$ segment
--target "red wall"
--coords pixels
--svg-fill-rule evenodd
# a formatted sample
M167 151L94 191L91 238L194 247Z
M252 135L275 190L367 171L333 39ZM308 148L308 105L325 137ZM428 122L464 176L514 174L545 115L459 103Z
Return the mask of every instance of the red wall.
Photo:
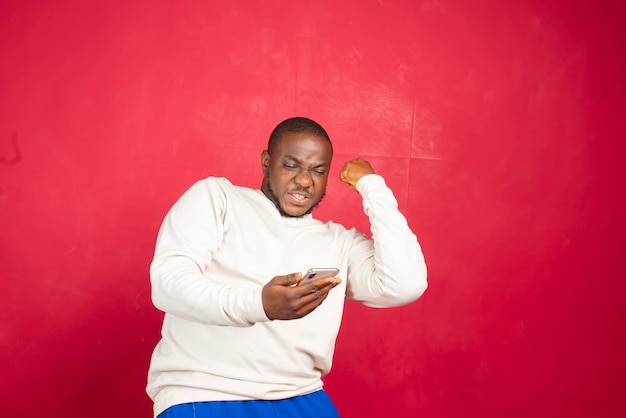
M149 356L158 338L161 315L150 303L148 269L159 224L173 201L196 179L215 174L255 188L260 184L259 155L274 124L294 114L311 116L327 127L335 143L336 157L328 195L317 215L368 230L358 198L334 178L345 159L366 156L395 189L401 206L420 239L429 265L430 288L419 302L396 310L371 310L349 304L338 344L335 365L325 384L344 417L626 417L626 283L623 264L626 202L624 196L626 35L624 2L616 1L359 0L341 1L111 1L107 2L7 0L0 2L0 365L0 414L9 417L69 417L150 416L151 403L143 391Z

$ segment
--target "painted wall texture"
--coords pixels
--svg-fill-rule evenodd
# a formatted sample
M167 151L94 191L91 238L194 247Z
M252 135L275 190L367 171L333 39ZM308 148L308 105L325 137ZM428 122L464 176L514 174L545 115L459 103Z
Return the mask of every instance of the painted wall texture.
M149 417L152 405L143 391L150 354L159 336L161 314L151 305L148 270L160 221L178 196L196 180L213 174L253 188L261 185L260 154L274 125L288 116L307 115L326 126L335 144L335 160L327 197L315 215L370 231L358 197L338 181L342 162L357 156L367 158L392 187L425 252L431 286L420 301L400 309L374 310L348 304L327 389L344 417L626 417L626 276L623 261L626 205L624 181L625 142L626 6L620 1L359 0L337 1L115 1L110 2L3 0L0 5L0 415L7 417Z

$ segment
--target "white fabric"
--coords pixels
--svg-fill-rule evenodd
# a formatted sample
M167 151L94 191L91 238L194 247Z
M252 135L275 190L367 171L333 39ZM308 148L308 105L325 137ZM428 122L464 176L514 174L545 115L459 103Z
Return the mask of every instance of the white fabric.
M371 222L372 240L357 231L332 222L324 223L308 215L301 218L282 217L272 202L260 191L232 185L227 179L211 177L197 182L177 201L167 215L161 227L151 268L152 296L155 306L165 312L161 340L154 351L149 371L147 391L155 403L155 416L172 405L197 401L258 399L281 399L312 392L322 387L321 377L330 370L345 297L373 307L391 307L413 302L426 290L426 268L420 246L397 207L395 198L380 175L368 175L359 180L357 187L363 198L363 207ZM304 318L288 321L270 321L264 312L261 296L262 287L275 276L305 271L313 267L338 267L342 280L320 307Z

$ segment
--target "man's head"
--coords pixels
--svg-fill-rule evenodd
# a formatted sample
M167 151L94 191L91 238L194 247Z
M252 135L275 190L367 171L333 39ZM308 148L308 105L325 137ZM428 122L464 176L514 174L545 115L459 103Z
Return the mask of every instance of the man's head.
M267 150L262 152L261 159L264 176L261 190L276 205L282 216L297 217L310 213L324 196L333 153L332 145L326 131L315 121L302 117L294 117L281 122L273 131L270 137Z

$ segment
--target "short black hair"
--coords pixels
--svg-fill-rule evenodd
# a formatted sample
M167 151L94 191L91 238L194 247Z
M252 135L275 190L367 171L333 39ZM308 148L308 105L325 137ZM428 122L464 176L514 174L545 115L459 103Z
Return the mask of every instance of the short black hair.
M269 139L267 151L271 154L271 150L276 143L287 133L303 133L328 140L332 151L332 144L326 130L318 123L308 118L299 116L286 119L277 125L272 132Z

